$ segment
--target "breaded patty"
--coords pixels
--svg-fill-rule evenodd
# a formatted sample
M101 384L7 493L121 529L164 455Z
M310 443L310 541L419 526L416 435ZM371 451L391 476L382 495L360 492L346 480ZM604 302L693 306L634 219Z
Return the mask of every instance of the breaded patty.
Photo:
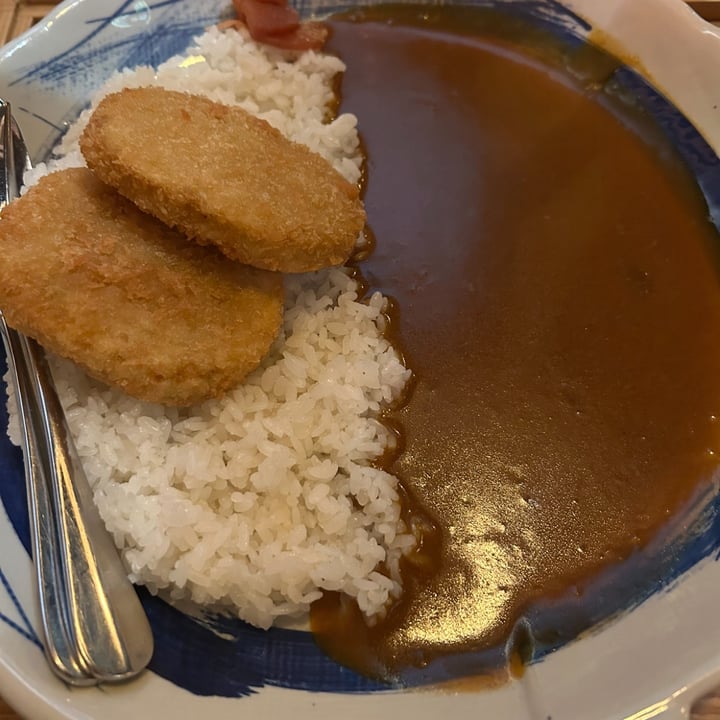
M282 320L282 276L233 262L212 248L199 246L140 210L84 168L51 173L0 214L0 305L10 325L38 340L46 348L75 361L95 377L140 399L171 405L189 405L220 394L239 383L260 362L274 340Z
M122 90L105 98L94 111L79 143L89 167L102 179L147 212L202 244L214 244L229 257L260 268L289 272L303 272L346 262L364 225L365 215L357 187L346 181L326 160L303 145L292 142L267 123L240 108L223 105L201 97L153 87Z

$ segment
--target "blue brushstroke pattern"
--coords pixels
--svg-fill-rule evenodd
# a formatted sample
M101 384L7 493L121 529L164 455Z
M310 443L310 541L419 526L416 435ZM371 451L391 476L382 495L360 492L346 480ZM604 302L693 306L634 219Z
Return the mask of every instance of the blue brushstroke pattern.
M614 80L617 85L632 96L658 124L691 170L708 204L710 219L716 227L720 228L720 160L686 117L665 98L651 87L633 70L623 66L615 73Z
M42 646L34 630L24 609L18 599L4 572L0 568L0 583L4 588L21 617L23 625L19 624L3 613L0 613L0 620L15 630L22 636L42 650Z
M112 15L85 21L91 28L86 35L49 61L30 66L14 80L13 84L34 82L55 84L69 82L84 85L92 74L93 65L111 59L117 70L146 64L155 67L162 62L186 49L194 37L210 24L218 20L217 13L190 17L179 17L173 13L173 6L180 4L184 0L170 0L145 6L150 12L165 10L155 21L152 27L128 37L111 26L121 18L127 18L146 11L133 9L136 0L125 0ZM108 32L112 38L100 36Z
M391 686L370 680L329 660L315 643L311 633L275 628L266 631L255 628L231 617L211 616L206 621L194 620L143 591L141 596L156 638L162 638L162 648L156 651L151 664L153 671L199 695L245 696L266 685L314 691L357 693L387 690Z
M142 589L140 595L156 637L156 650L150 668L162 677L199 695L246 696L267 685L327 692L375 692L393 687L364 678L332 662L319 649L309 633L277 629L263 632L232 618L210 615L204 622L187 616ZM17 82L47 84L88 84L82 73L91 63L112 63L114 70L144 64L155 66L185 49L193 37L217 16L189 17L188 5L182 4L184 18L173 17L172 8L183 0L169 0L148 6L133 5L127 0L112 15L88 20L88 35L50 62L29 66ZM671 543L659 542L643 556L642 572L620 584L616 575L598 578L595 588L600 599L589 613L571 600L554 606L562 620L554 626L565 630L546 634L536 642L534 661L575 638L577 633L638 605L650 596L671 586L679 577L703 558L720 556L720 500L715 486L694 504L700 511L691 527ZM717 226L720 219L720 164L716 156L685 118L635 74L623 67L613 79L635 95L664 128L692 170L708 200L712 218ZM590 27L554 0L476 0L467 4L502 8L529 17L573 46L580 44ZM0 436L0 497L18 537L29 553L30 542L21 452ZM168 9L168 15L154 19L154 28L128 36L112 33L113 41L104 36L116 21L126 22L135 14L141 14L146 6L152 11ZM301 0L295 4L305 16L316 7L311 1ZM323 13L346 10L347 4L323 5ZM4 404L0 402L0 425L8 423ZM543 612L552 620L552 608L537 608L536 617Z

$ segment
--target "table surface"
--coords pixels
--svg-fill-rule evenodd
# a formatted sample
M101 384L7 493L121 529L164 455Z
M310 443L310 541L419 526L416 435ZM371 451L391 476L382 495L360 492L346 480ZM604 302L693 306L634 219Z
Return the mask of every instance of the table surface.
M0 39L5 42L19 35L31 27L48 13L56 4L31 0L0 0ZM692 711L689 720L720 720L720 688L697 702ZM706 19L713 21L720 25L720 0L689 0L689 4ZM21 716L9 706L0 697L0 720L20 720Z

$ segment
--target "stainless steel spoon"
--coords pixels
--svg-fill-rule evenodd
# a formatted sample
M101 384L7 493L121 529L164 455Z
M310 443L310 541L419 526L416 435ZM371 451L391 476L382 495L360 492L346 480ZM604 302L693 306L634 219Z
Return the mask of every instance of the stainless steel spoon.
M146 616L126 573L116 549L100 518L82 467L77 455L43 350L37 343L8 327L0 312L0 328L14 382L24 442L25 464L33 548L46 655L53 671L66 682L79 685L126 680L138 674L147 666L153 651L152 633ZM17 197L24 170L29 167L29 157L21 134L13 119L9 103L0 101L0 209Z

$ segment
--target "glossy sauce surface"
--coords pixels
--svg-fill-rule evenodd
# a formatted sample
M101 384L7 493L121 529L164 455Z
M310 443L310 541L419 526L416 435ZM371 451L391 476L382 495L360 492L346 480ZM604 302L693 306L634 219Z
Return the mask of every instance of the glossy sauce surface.
M377 245L360 269L370 285L395 297L399 309L394 328L417 379L409 400L393 417L402 429L404 451L390 464L411 497L437 523L422 552L405 569L406 594L381 625L367 630L352 607L331 596L315 606L311 618L320 644L341 661L370 674L412 682L444 679L492 670L502 665L510 636L511 654L527 655L531 636L517 621L540 604L572 594L579 597L593 577L642 548L695 491L714 476L720 442L720 290L715 252L718 238L702 200L683 166L664 148L657 132L636 113L613 102L599 86L614 62L599 52L566 56L551 43L543 51L532 31L472 9L394 7L334 20L330 46L348 65L341 86L341 110L356 113L367 152L366 208Z

